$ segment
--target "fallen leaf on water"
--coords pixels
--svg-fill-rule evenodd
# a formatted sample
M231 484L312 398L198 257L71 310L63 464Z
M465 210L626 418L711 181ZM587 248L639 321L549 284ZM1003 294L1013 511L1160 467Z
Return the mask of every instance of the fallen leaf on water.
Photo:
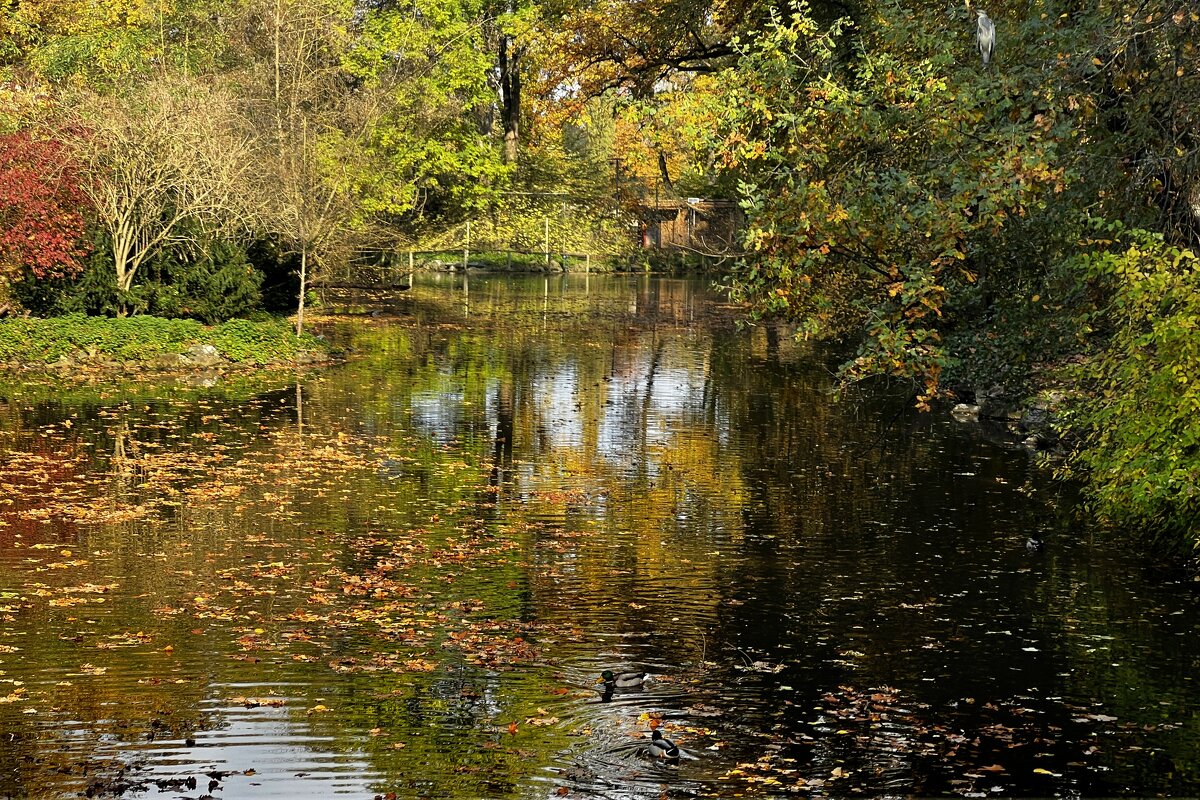
M22 699L26 692L26 689L22 688L18 688L11 693L5 696L0 696L0 704L6 704L15 702Z

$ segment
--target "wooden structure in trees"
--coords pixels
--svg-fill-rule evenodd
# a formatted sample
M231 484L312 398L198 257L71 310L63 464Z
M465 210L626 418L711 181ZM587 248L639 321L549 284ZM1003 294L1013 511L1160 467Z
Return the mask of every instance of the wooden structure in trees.
M708 255L733 255L741 249L739 239L745 217L735 201L697 198L656 199L653 204L646 202L638 207L642 248L671 251L691 251Z

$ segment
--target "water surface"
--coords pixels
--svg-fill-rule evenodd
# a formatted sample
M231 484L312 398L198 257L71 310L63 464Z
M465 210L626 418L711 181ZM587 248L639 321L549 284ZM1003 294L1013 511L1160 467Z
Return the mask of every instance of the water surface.
M904 795L1186 795L1199 793L1196 591L1072 522L1071 502L1025 449L940 413L917 415L901 390L873 387L840 399L831 395L833 358L766 327L738 329L703 281L617 276L498 278L427 276L402 296L328 297L326 334L353 350L346 364L296 374L186 376L9 385L0 417L0 796L257 797L671 797ZM594 682L603 668L653 672L652 686L602 696ZM658 727L685 750L677 764L646 757L651 728ZM1046 536L1041 552L1024 546L1033 531Z

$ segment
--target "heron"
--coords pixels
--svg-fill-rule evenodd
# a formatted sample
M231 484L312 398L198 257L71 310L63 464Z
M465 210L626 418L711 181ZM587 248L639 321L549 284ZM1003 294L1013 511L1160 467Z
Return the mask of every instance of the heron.
M975 9L977 25L976 35L977 41L977 47L981 57L985 69L990 63L994 52L996 35L994 23L982 9Z

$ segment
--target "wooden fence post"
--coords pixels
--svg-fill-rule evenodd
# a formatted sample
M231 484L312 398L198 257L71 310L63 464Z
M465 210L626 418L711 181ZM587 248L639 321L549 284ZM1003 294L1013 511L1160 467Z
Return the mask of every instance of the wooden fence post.
M466 220L466 232L463 253L463 269L466 270L468 265L470 244L470 220Z

